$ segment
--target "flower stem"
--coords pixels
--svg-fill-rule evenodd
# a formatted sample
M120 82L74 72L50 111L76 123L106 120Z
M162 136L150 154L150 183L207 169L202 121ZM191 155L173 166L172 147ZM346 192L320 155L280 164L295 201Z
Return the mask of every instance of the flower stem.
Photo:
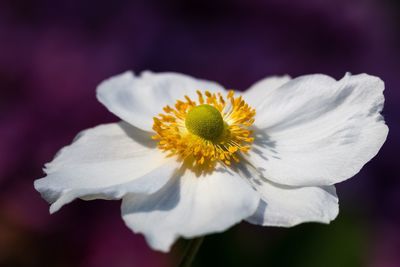
M188 244L182 259L178 267L190 267L202 243L204 239L204 236L201 237L193 239L191 239Z

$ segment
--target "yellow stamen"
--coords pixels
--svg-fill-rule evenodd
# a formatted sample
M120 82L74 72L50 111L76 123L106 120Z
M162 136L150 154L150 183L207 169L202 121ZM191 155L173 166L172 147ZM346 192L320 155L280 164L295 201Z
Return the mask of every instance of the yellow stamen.
M244 101L241 96L237 97L234 96L234 91L229 91L226 97L227 102L220 93L217 94L206 91L203 93L197 90L198 102L194 101L187 96L184 96L185 100L177 100L174 107L167 106L163 108L164 114L159 114L159 116L154 118L153 130L157 133L153 137L154 140L158 140L158 147L172 156L177 155L179 159L187 162L194 168L198 170L212 170L218 162L231 167L232 161L236 162L240 161L239 153L247 153L249 150L253 141L252 133L248 128L254 123L255 110Z

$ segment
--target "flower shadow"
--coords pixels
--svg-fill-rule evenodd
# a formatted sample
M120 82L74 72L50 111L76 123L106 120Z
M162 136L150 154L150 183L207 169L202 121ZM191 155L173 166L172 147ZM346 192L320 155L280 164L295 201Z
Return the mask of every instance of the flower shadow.
M134 205L128 205L123 208L125 213L138 213L145 212L164 211L168 211L174 209L178 204L181 198L181 178L183 175L182 171L184 171L182 168L175 171L171 178L163 187L156 192L152 194L131 194L126 197Z
M277 142L270 137L266 132L256 127L253 127L254 135L254 141L251 150L265 160L268 160L268 155L262 151L268 150L266 151L270 152L270 156L279 159L278 153L276 149L277 143Z
M149 132L147 132L131 125L121 120L118 124L121 129L132 139L136 142L141 144L149 148L156 148L157 144L151 137L152 134Z

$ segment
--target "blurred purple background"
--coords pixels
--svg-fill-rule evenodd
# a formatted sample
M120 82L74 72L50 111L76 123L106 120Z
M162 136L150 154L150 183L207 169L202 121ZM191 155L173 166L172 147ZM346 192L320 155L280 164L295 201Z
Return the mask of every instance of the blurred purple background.
M62 146L67 145L80 130L103 123L117 121L95 98L95 87L102 80L126 70L176 71L217 81L230 88L244 90L254 82L268 75L287 74L294 76L311 73L324 73L340 79L346 71L379 75L386 83L384 116L390 129L388 140L378 155L353 179L338 186L341 203L341 214L331 225L308 224L289 229L263 228L243 223L222 234L212 235L206 239L195 266L342 266L393 267L400 266L400 179L398 170L400 150L400 16L400 6L396 0L334 0L209 1L136 1L0 0L0 266L86 266L90 267L161 266L174 266L179 259L185 242L180 240L169 255L151 251L142 236L133 234L122 223L118 201L75 201L51 217L48 213L48 205L33 188L33 180L42 176L42 167Z

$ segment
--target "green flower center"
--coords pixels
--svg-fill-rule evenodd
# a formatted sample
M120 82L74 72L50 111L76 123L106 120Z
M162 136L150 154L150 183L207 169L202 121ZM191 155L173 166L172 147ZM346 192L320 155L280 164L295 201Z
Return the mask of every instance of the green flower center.
M224 130L224 122L222 117L219 111L215 107L206 104L202 104L194 107L188 112L185 121L185 125L189 132L196 135L208 140L213 141L217 140L222 134Z

